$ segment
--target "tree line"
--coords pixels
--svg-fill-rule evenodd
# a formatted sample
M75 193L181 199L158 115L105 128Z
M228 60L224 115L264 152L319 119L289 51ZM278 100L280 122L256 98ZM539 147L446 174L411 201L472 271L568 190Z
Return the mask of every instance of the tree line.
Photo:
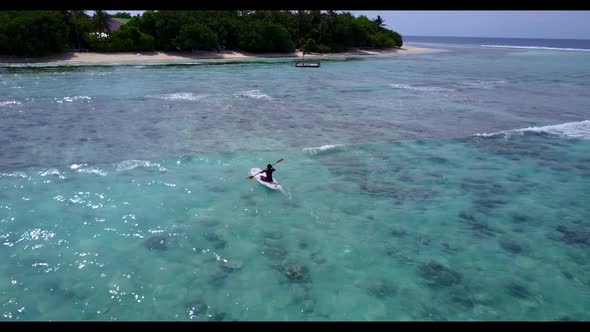
M148 11L133 17L127 13L117 13L112 17L127 19L127 23L115 31L111 31L108 23L110 16L104 11L97 10L91 17L84 11L0 11L0 54L27 56L38 56L70 50L84 49L96 52L149 51L187 51L225 49L259 53L270 52L291 52L297 49L313 52L343 52L351 48L384 48L399 47L403 45L402 36L395 31L389 30L381 17L371 20L365 16L355 17L348 12L322 11L266 11Z

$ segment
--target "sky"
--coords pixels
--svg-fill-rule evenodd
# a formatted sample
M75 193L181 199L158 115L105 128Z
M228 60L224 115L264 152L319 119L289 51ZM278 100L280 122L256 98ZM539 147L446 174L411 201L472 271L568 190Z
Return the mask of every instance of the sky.
M590 39L590 11L351 11L355 16L364 15L372 19L379 15L384 19L387 28L397 31L402 35L415 36L445 36L468 37L538 38L577 39Z
M576 39L590 39L590 11L350 11L356 16L365 15L372 19L379 15L384 19L388 28L397 31L403 36L446 36L469 37L539 38ZM129 11L133 15L140 14L144 11ZM112 14L117 11L107 11Z

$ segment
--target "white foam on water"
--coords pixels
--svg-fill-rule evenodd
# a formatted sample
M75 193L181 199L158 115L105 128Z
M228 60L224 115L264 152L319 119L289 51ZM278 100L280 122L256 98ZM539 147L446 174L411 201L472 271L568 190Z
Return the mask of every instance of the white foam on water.
M455 91L454 89L441 87L431 86L416 86L405 84L399 84L395 83L397 84L390 84L388 85L394 88L399 89L418 91L425 92L450 92Z
M590 119L578 122L572 122L555 125L536 127L530 127L518 129L503 131L492 133L478 133L473 136L486 137L491 137L501 135L508 137L514 134L522 134L529 132L553 135L564 138L573 138L590 139Z
M499 45L480 45L481 47L494 48L505 48L520 49L541 50L546 50L567 51L588 52L590 52L590 49L568 48L547 47L543 46L527 46Z
M313 147L303 148L302 151L308 153L312 155L315 155L319 153L322 153L330 151L337 151L341 150L346 146L342 144L336 144L334 145L325 145L317 147Z
M55 98L54 99L56 103L60 103L69 102L80 101L84 102L89 103L91 102L92 98L88 96L77 96L71 97L67 96L62 98L61 99Z
M469 87L475 88L488 89L492 89L504 84L508 83L507 82L503 80L496 80L488 81L482 80L478 80L476 81L465 81L461 82L461 84Z
M38 172L39 175L43 177L48 176L53 176L55 175L62 179L64 178L61 174L58 169L52 168L51 168L41 172Z
M15 106L22 105L22 102L15 100L6 100L4 101L0 101L0 107Z
M260 100L273 100L274 98L263 93L259 90L250 90L246 91L241 91L236 94L236 96L250 98Z
M12 173L0 173L0 177L13 177L28 178L27 174L23 172L14 172Z
M90 167L92 168L81 168L76 171L80 173L94 174L102 176L107 176L108 173L100 169Z
M43 230L39 228L37 228L29 230L22 234L21 238L17 241L15 242L26 241L48 240L55 236L55 233L52 232L47 230Z
M155 95L148 95L145 97L149 98L166 100L179 101L198 101L206 98L210 96L207 94L197 94L190 92L180 92L178 93L165 94Z
M116 164L116 170L119 171L125 171L132 170L139 167L150 168L156 168L160 171L164 172L168 170L160 165L161 164L150 162L152 161L140 160L126 160Z
M86 164L72 164L71 166L70 164L70 169L75 170L81 168L79 167L84 167L88 165Z

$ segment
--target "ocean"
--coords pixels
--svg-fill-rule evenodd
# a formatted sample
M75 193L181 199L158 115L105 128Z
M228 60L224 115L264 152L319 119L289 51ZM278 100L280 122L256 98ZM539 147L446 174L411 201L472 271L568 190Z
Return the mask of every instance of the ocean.
M143 320L304 321L541 321L590 319L590 61L588 41L420 38L406 37L407 45L433 47L436 52L325 59L319 69L297 68L287 59L219 63L203 60L185 64L155 63L65 66L3 64L0 71L0 320L133 321ZM247 178L250 170L284 158L274 175L284 188L275 192Z
M447 37L425 36L406 36L404 40L409 43L424 43L445 44L468 45L472 45L484 47L492 47L505 48L549 50L572 51L590 51L590 40L570 39L549 39L527 38L505 38L483 37Z

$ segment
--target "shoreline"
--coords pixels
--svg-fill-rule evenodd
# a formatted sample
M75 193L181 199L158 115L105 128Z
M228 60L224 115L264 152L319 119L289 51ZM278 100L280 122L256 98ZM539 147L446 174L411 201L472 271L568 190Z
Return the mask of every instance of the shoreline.
M0 64L38 64L57 65L98 63L127 63L168 62L172 63L177 62L184 62L198 60L248 60L282 58L297 60L301 60L303 54L301 51L290 53L268 53L260 54L244 52L230 51L223 51L219 53L215 51L199 51L195 52L127 52L105 53L83 52L67 52L55 55L46 56L35 58L30 57L0 56ZM305 59L339 58L359 56L369 56L391 54L412 54L434 52L436 49L411 46L404 46L400 48L378 49L355 49L340 53L316 53L306 54Z

